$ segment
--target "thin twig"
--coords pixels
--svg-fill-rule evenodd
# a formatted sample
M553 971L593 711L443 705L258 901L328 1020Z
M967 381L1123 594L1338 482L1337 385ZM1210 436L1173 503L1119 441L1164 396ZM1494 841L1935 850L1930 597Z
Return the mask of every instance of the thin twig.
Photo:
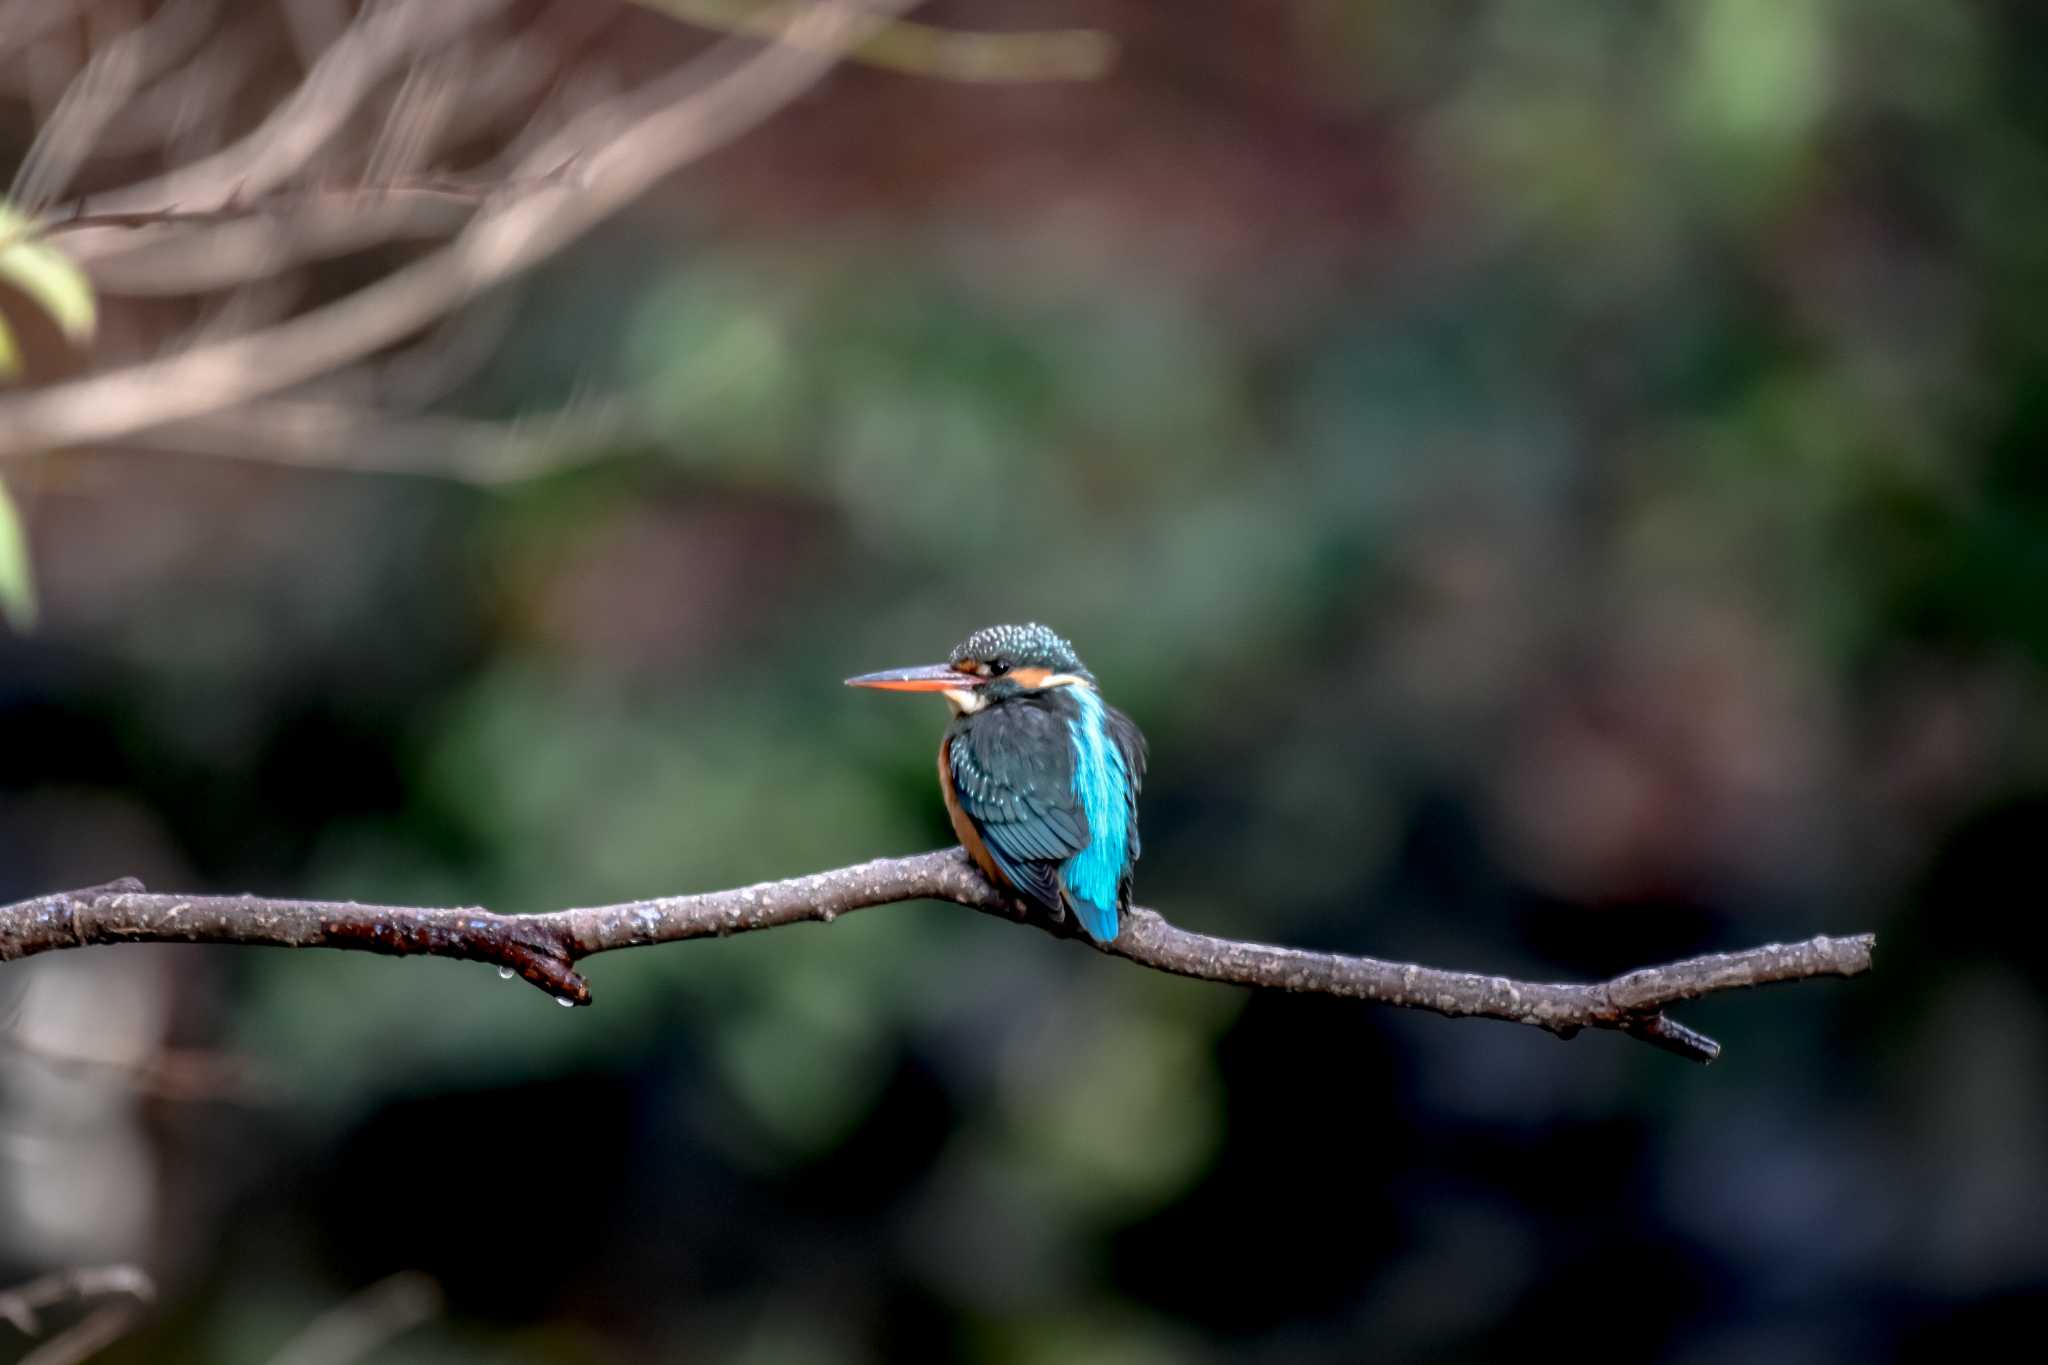
M311 184L274 191L254 198L235 195L214 206L189 209L173 205L132 211L93 211L88 200L77 200L65 213L36 222L2 245L94 229L134 230L168 226L212 226L254 217L279 216L329 206L351 212L361 212L374 201L406 197L436 199L476 206L495 196L514 196L561 184L573 175L573 162L565 161L552 172L519 180L484 180L444 175L398 177L355 184Z
M135 881L35 898L0 910L0 961L93 944L156 941L354 949L392 955L428 955L489 963L514 971L564 1004L589 1004L591 989L574 964L589 956L620 949L831 920L850 911L919 899L948 901L1007 919L1028 921L1061 937L1079 937L1070 921L1053 922L1025 913L991 887L961 850L956 849L891 859L737 889L524 916L499 915L481 908L423 908L239 896L184 896L146 893ZM1875 935L1827 938L1695 958L1592 984L1540 983L1214 937L1179 928L1152 910L1132 906L1117 939L1102 951L1152 969L1209 981L1362 1000L1459 1017L1482 1017L1536 1026L1568 1038L1586 1027L1615 1030L1701 1062L1716 1058L1720 1045L1662 1015L1673 1004L1724 991L1824 976L1854 976L1869 970Z

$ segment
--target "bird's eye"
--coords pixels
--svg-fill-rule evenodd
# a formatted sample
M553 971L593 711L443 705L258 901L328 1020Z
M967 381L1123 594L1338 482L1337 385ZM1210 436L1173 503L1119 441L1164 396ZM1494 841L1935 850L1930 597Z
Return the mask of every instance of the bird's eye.
M999 657L986 662L985 669L990 675L999 675L1008 672L1012 665L1007 659Z

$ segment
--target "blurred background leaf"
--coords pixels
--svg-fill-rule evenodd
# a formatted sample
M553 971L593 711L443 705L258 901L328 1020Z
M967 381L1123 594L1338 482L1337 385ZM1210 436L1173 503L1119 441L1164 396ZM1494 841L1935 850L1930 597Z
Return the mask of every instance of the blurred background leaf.
M36 606L28 538L15 502L4 483L0 483L0 614L15 631L26 632L34 627Z
M43 381L67 376L81 368L98 324L92 285L82 270L58 249L36 237L37 221L0 202L0 386L20 380Z

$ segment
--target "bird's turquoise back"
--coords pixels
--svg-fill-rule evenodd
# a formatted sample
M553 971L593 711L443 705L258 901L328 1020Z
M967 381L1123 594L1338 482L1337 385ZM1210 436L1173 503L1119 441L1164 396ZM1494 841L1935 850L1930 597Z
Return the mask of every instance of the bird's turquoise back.
M943 749L948 806L976 838L962 837L972 851L978 843L991 877L1056 916L1070 913L1097 943L1115 938L1132 868L1140 853L1136 798L1146 763L1144 738L1127 716L1101 700L1090 685L1061 684L1006 698L953 719Z
M1119 892L1133 853L1128 840L1134 785L1120 748L1107 734L1103 705L1091 687L1069 688L1078 707L1069 724L1076 752L1072 778L1073 792L1082 807L1089 830L1089 844L1067 861L1061 871L1061 885L1083 926L1097 941L1109 942L1117 936Z

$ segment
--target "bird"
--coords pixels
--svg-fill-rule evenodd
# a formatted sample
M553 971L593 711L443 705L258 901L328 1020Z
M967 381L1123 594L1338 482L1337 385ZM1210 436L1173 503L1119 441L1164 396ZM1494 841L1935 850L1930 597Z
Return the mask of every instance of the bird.
M1061 920L1070 912L1093 941L1106 945L1117 937L1140 847L1137 802L1147 762L1147 744L1139 728L1124 712L1102 700L1096 681L1068 641L1042 624L988 626L971 634L952 650L945 663L880 671L846 679L848 687L942 694L953 711L938 750L939 783L954 832L990 882Z

